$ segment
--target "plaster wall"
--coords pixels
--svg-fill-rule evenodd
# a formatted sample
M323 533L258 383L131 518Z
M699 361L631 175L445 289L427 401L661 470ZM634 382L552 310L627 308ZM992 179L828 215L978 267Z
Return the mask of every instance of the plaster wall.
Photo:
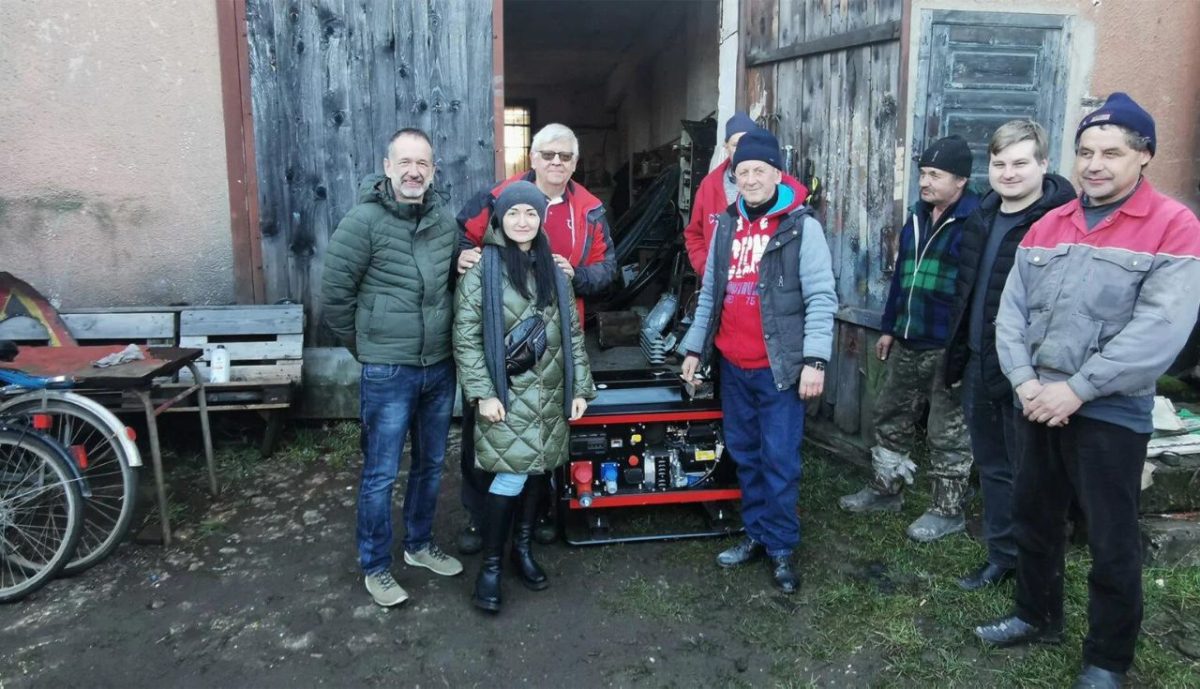
M1156 118L1157 154L1145 173L1157 189L1200 211L1200 93L1200 2L1169 0L923 0L913 0L908 73L916 76L922 10L946 10L1022 12L1070 15L1074 17L1069 84L1062 85L1067 95L1060 173L1076 181L1072 166L1074 133L1079 120L1113 91L1126 91ZM907 141L911 141L913 108L919 89L909 84ZM914 174L909 160L906 175Z
M11 0L0 3L0 155L0 269L18 274L63 308L172 303L226 303L233 300L233 265L218 49L216 2L125 0L119 3Z

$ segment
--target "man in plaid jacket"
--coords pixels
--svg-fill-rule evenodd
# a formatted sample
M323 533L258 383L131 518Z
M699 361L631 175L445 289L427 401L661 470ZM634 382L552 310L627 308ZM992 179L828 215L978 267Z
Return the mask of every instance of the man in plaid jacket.
M962 137L950 136L934 142L920 157L920 196L900 234L898 254L876 348L877 358L887 362L884 383L875 401L875 446L871 448L874 476L861 491L840 498L840 507L848 512L899 511L903 503L902 487L913 482L916 467L910 458L919 413L928 402L927 441L933 488L932 507L906 529L909 537L925 543L964 530L963 505L972 460L959 397L959 386L945 388L943 362L954 300L961 234L966 218L978 207L979 199L968 187L973 155Z

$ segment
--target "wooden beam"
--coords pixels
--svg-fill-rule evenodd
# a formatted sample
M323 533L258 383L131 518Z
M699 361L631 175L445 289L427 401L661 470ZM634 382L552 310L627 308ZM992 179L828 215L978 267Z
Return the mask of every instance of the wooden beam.
M492 0L492 39L494 134L494 162L495 180L505 180L505 151L504 128L505 93L504 50L504 23L503 0Z
M885 42L899 39L901 34L901 21L891 21L859 29L794 44L769 51L750 50L746 58L746 67L755 67L812 55L816 55Z
M258 188L255 164L253 117L250 90L248 44L246 16L246 0L217 0L219 59L221 76L232 243L235 296L239 303L263 303L265 299L259 220Z

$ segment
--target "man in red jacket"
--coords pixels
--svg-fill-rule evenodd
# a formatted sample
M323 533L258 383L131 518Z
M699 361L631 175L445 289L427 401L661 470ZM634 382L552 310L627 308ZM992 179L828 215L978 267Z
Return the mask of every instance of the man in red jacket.
M495 200L508 185L519 180L532 181L549 199L543 225L555 262L570 280L579 304L581 323L583 318L582 297L601 293L611 284L615 271L615 255L603 203L581 185L571 180L579 158L579 143L572 130L561 124L549 124L537 132L531 142L530 158L532 170L518 174L477 195L466 204L457 218L462 231L459 244L458 274L464 273L480 259L483 237L490 221ZM463 479L461 495L469 520L458 540L458 549L465 554L477 553L482 543L477 527L479 510L487 487L474 467L474 449L471 442L473 415L463 414L461 465ZM521 510L544 515L548 477L527 482Z
M571 180L579 158L578 140L569 128L560 124L549 124L540 130L532 140L530 155L532 170L520 173L475 196L464 206L457 219L463 231L457 268L460 275L480 260L483 237L491 217L493 204L503 189L516 180L532 181L550 200L543 226L556 263L571 280L576 295L581 297L600 293L608 287L615 273L615 256L603 203L581 185Z
M697 275L703 275L710 243L719 217L738 197L730 165L730 161L740 139L746 133L759 128L746 113L736 112L725 124L725 142L723 146L726 159L708 174L700 183L693 203L690 221L684 230L684 238L689 260ZM794 191L797 204L803 204L807 197L807 188L796 179L784 172L783 183Z

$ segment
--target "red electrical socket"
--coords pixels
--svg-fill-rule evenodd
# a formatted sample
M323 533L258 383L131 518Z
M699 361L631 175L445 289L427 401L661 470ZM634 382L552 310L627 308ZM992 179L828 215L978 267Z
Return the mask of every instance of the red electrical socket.
M576 496L581 506L586 508L591 505L592 498L593 467L591 461L577 461L571 463L570 470L570 476L575 488Z

